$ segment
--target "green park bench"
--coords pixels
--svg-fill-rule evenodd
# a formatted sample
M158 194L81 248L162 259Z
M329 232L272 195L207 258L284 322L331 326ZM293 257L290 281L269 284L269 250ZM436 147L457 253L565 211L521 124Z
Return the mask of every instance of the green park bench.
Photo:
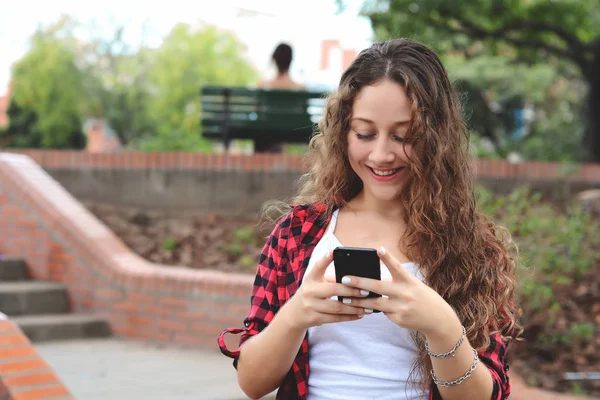
M325 96L324 92L302 91L206 86L201 89L202 119L202 136L212 140L221 140L227 150L232 139L250 139L254 141L255 150L269 143L307 143L316 129L316 125L324 112Z

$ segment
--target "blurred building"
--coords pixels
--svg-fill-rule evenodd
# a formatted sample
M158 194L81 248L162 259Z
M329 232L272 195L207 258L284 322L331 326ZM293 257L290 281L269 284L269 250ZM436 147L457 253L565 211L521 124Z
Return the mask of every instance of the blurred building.
M346 48L339 39L326 39L321 42L320 66L313 79L315 83L319 82L322 86L331 86L338 82L342 74L349 66L356 57L361 49L358 49L351 44Z
M0 128L6 127L9 123L9 119L7 114L8 108L10 104L10 92L5 93L7 94L1 95L0 96Z
M91 118L84 122L84 132L87 138L86 152L97 153L115 152L122 149L121 143L117 135L106 120Z

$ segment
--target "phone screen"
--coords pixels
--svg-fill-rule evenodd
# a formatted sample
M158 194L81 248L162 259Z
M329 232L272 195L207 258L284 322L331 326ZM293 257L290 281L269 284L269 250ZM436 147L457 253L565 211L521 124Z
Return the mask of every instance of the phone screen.
M333 250L335 272L336 274L336 281L340 284L342 278L347 275L356 276L379 280L381 279L380 260L376 250L371 248L342 247L338 247ZM381 297L381 295L376 293L371 292L367 297ZM338 301L343 301L343 296L338 296Z

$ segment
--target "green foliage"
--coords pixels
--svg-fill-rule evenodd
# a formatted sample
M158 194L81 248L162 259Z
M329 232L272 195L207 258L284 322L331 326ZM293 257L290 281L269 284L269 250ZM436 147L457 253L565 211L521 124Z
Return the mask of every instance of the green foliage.
M83 84L85 77L78 68L76 55L72 49L72 43L63 38L73 27L72 21L63 17L59 22L45 29L38 30L31 39L31 50L13 66L12 86L13 92L8 112L10 123L5 135L9 146L16 146L54 148L80 148L84 146L85 140L82 130L82 106L86 97Z
M234 231L233 236L234 240L243 243L251 243L255 241L256 239L256 235L254 230L252 226L246 225L248 226L243 226L239 228Z
M521 141L516 143L511 147L518 151L528 160L568 162L578 162L584 159L584 150L581 145L583 138L583 123L578 115L573 114L575 109L580 108L578 104L565 102L556 107L549 113L545 113L532 125L530 134Z
M524 312L524 324L532 323L540 314L546 316L543 320L544 328L532 339L541 350L551 350L555 343L570 344L574 341L589 341L595 335L595 328L592 322L573 322L564 327L557 323L560 316L565 319L565 311L560 299L566 293L570 295L586 279L593 277L594 269L600 261L600 221L592 216L580 207L571 205L562 210L546 202L542 201L539 194L531 194L528 189L523 187L516 190L507 196L498 196L483 188L478 188L479 205L482 210L509 230L519 246L521 267L518 273L519 285L519 294Z
M517 53L531 61L545 59L543 52L544 48L564 51L575 57L579 44L591 42L600 35L600 13L597 0L531 0L527 1L511 0L506 1L478 0L467 2L454 0L373 0L365 2L364 12L369 15L379 37L413 36L421 40L443 39L443 44L450 42L450 46L455 49L459 44L467 45L474 40L485 40L488 46L501 47L502 42L510 44ZM492 36L485 33L496 33Z
M479 135L493 138L498 156L503 157L517 150L525 159L557 161L579 161L586 157L593 160L600 158L600 149L596 146L585 148L581 143L595 143L593 137L600 137L600 130L591 131L593 126L599 126L597 107L590 102L591 112L586 113L582 107L584 91L579 81L592 82L597 78L598 70L593 57L600 57L594 50L593 43L600 39L600 10L597 0L555 0L504 1L478 0L469 2L454 0L365 0L362 12L370 17L377 38L410 37L424 42L443 55L451 75L468 83L468 95L465 102L471 128ZM505 131L512 123L511 109L522 103L532 107L536 117L529 128L530 133L525 139L515 143L510 141ZM491 112L492 105L501 110ZM589 129L583 131L586 120Z
M285 144L284 148L284 152L287 154L300 155L305 155L308 151L308 145L304 144Z
M582 386L579 382L575 382L573 385L573 389L572 389L571 393L575 395L585 395L588 393Z
M597 394L597 389L588 381L574 382L561 380L562 373L569 371L590 371L597 365L598 344L595 340L598 334L598 325L594 318L597 313L597 278L600 268L600 219L575 204L555 204L542 200L539 194L531 194L527 188L520 188L505 196L498 196L483 188L479 188L479 207L496 221L510 230L520 252L520 267L517 272L517 292L523 313L520 321L524 328L524 343L518 347L519 358L531 367L520 370L529 384L543 386L548 389L590 394ZM553 383L548 385L547 379Z
M477 158L481 158L495 160L502 159L498 152L492 143L487 139L482 138L476 131L472 131L470 141L471 149L471 153L473 157Z
M171 251L175 250L177 246L177 242L175 239L171 238L167 238L167 239L163 241L162 245L162 249L166 251Z
M121 27L116 27L112 37L107 40L99 37L86 42L79 50L79 55L81 67L86 72L88 79L84 82L88 96L85 112L87 116L106 119L123 144L127 145L133 140L151 132L153 128L153 122L148 113L147 104L151 95L148 77L153 51L143 47L137 50L129 48L123 38L125 30Z
M233 259L239 258L242 254L243 253L243 249L242 245L238 243L232 242L225 246L225 251L228 256Z
M183 24L176 25L159 48L130 48L124 40L124 27L115 27L113 36L107 40L93 34L90 27L85 27L64 16L59 22L39 31L33 36L31 49L15 66L13 72L14 93L10 110L11 125L7 131L0 134L2 142L12 146L31 147L83 147L86 141L81 132L82 121L89 117L104 118L117 134L123 144L130 148L153 151L175 150L196 151L209 151L213 146L201 137L199 93L202 85L215 84L244 86L257 79L257 73L244 58L245 48L233 35L213 27L195 29ZM76 32L88 33L86 40L82 40Z
M240 258L239 262L241 266L248 270L249 270L253 271L256 267L256 262L255 258L249 255L245 255Z
M570 343L575 340L588 341L592 340L594 337L596 329L593 323L589 322L583 323L576 323L571 325L568 336Z
M478 150L477 155L486 158L506 158L510 152L519 152L525 160L554 161L577 161L584 158L581 143L583 135L583 122L578 116L581 112L582 94L577 81L572 82L562 77L557 68L549 64L538 64L527 66L521 63L514 63L505 57L482 55L472 58L466 58L463 54L449 53L442 57L462 101L466 120L474 137L473 144ZM535 118L529 123L527 136L519 140L513 140L510 136L510 129L513 124L511 110L513 106L521 107L526 104L535 111ZM494 145L493 149L478 147L481 137L491 139ZM502 107L500 111L492 112L491 104Z
M543 101L546 96L546 92L560 77L559 73L553 66L546 64L537 64L529 66L512 63L509 58L485 54L472 58L467 58L464 54L456 53L448 53L442 58L452 80L468 81L476 89L488 93L492 101L503 103L515 98L521 97L526 93L529 100L535 102Z
M10 120L10 124L0 132L0 136L4 146L16 148L37 148L42 147L41 140L42 136L36 126L37 114L30 108L22 108L15 101L11 101L7 113Z
M255 225L247 224L249 225L243 225L232 232L229 242L224 248L225 252L228 256L229 260L237 263L246 269L250 270L256 267L256 259L254 255L259 251L263 244L264 238L260 237Z
M200 89L203 85L212 84L244 86L257 79L257 73L242 56L244 49L241 43L230 33L220 31L212 26L198 31L187 25L177 24L154 55L154 61L149 73L149 82L156 94L149 100L148 111L154 120L156 131L151 138L145 138L144 141L150 141L150 148L156 147L154 143L158 142L164 150L179 150L183 148L202 150L211 149L209 143L200 137ZM147 144L141 143L139 147L144 148Z
M131 148L142 151L154 152L167 151L193 151L210 152L212 148L212 144L198 135L194 136L180 128L173 131L167 132L161 135L154 130L142 136L134 138L129 143Z

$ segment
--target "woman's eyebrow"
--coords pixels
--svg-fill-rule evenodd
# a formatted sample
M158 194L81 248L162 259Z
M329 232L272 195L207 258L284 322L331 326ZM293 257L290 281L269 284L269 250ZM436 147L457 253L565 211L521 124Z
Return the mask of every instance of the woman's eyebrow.
M372 124L375 122L367 118L359 117L354 117L350 119L352 120L356 120ZM401 126L408 125L410 122L410 120L401 120L393 123L394 126Z

